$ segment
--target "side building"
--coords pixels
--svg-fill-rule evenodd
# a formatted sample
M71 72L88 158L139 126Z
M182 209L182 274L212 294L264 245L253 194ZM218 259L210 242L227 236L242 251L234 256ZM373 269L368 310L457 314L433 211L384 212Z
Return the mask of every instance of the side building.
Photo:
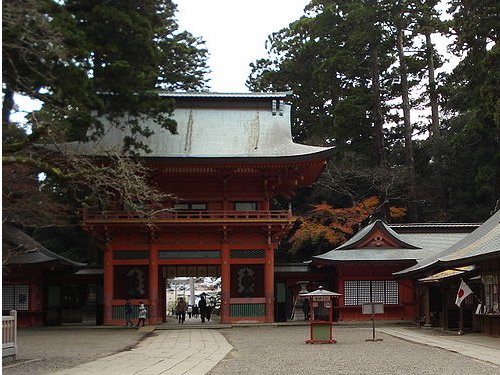
M165 92L159 95L175 99L176 107L172 117L177 123L177 134L172 134L150 121L142 123L154 131L153 137L141 139L152 152L139 154L143 162L151 171L151 178L163 191L177 197L164 202L154 217L146 219L122 206L120 201L107 212L85 211L82 224L102 244L104 281L103 293L104 325L123 325L125 300L130 299L134 305L142 301L148 306L150 324L165 321L165 291L167 279L182 276L222 276L221 322L273 322L275 315L274 251L293 222L291 207L274 205L274 198L291 199L295 189L312 185L322 172L333 149L296 144L292 140L290 125L290 105L285 102L289 93L257 93L235 94ZM130 134L124 117L124 130L109 125L99 145L90 142L65 144L66 150L104 158L107 150L119 148L125 136Z
M418 301L420 297L415 288L415 282L412 278L395 276L394 273L414 265L420 261L447 248L463 238L479 225L473 224L387 224L379 219L364 227L349 240L331 251L314 257L307 267L309 272L298 273L300 267L295 267L295 273L282 274L282 278L293 280L311 292L319 282L342 294L338 299L335 318L339 320L370 320L372 315L363 315L362 306L367 303L381 303L385 311L377 318L388 320L405 320L412 321L421 319L424 313L420 311ZM298 286L290 285L294 290L299 290Z
M489 219L471 233L454 244L421 260L416 265L394 273L397 278L410 278L415 280L418 298L416 303L422 313L423 319L422 324L428 327L439 326L449 330L470 331L478 331L493 336L500 337L500 211L496 211ZM461 281L465 282L473 292L465 298L459 308L455 303Z
M52 252L21 230L9 224L4 224L2 228L3 234L2 308L4 315L8 315L10 310L16 310L18 314L18 327L37 327L45 325L57 325L68 323L102 324L98 295L102 281L94 274L89 274L90 269L84 264L72 260Z

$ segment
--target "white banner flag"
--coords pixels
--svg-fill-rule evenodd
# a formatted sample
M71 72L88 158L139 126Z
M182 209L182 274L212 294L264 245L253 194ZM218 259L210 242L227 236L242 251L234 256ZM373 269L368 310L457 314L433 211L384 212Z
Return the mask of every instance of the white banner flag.
M460 307L463 301L469 294L473 293L472 291L466 283L462 280L461 281L457 294L456 301L456 305Z

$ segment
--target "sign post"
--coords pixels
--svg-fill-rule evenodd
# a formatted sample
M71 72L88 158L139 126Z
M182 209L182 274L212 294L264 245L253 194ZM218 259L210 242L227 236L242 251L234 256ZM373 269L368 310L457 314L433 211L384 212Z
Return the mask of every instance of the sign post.
M371 341L375 342L379 341L383 341L383 339L376 339L375 336L375 314L383 314L384 312L384 307L382 303L364 303L362 306L362 314L366 315L371 314L372 316L372 339L367 339L364 341Z

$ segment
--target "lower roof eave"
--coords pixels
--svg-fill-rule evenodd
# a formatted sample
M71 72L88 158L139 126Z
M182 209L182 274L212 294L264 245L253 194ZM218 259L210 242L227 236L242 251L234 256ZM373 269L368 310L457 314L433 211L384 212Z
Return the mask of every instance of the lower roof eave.
M497 252L492 252L490 253L477 255L469 257L466 257L454 260L446 261L442 261L443 265L447 267L466 266L474 263L487 261L495 259L500 260L500 251L495 251Z
M437 261L430 264L417 268L406 271L406 269L393 273L393 276L397 277L406 278L412 278L417 277L432 271L433 273L437 269L442 267L442 266L441 262ZM414 266L410 267L408 268L413 268Z
M225 155L176 155L156 156L140 155L141 159L153 162L159 162L167 164L171 163L176 165L181 164L187 164L191 165L196 164L243 164L247 165L257 163L284 163L289 162L291 163L300 162L319 161L326 160L332 156L335 150L333 147L323 147L323 150L297 154L275 155ZM105 155L95 154L91 156L97 159L102 158L109 158Z
M313 266L320 265L324 265L322 266L329 265L342 264L351 263L349 264L356 263L386 263L388 262L393 263L397 263L395 262L401 263L416 262L416 260L414 259L387 259L365 260L337 260L317 259L317 258L312 260L312 264Z
M318 152L303 154L286 155L254 156L245 155L239 156L169 156L161 157L155 156L149 157L147 156L142 158L156 162L182 164L225 164L229 163L234 164L274 163L284 163L288 162L292 163L299 162L303 162L325 160L333 156L334 148L329 148Z

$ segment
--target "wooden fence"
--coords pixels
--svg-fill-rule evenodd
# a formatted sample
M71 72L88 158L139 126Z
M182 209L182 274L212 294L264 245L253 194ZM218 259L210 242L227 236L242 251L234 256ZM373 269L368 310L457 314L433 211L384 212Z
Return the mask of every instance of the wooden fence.
M2 316L2 358L9 357L14 360L16 359L17 351L17 311L13 310L10 312L10 316Z

